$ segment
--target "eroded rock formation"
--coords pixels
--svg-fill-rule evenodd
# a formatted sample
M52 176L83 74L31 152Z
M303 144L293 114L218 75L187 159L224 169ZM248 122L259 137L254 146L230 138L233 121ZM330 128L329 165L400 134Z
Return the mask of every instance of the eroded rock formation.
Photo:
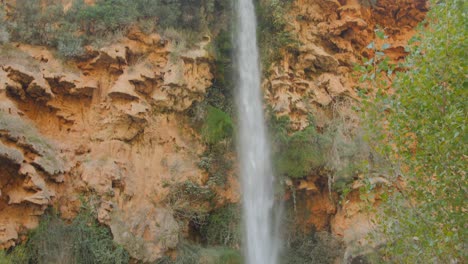
M180 51L170 42L157 34L146 35L134 28L127 36L101 49L87 48L86 54L76 61L64 62L46 48L16 43L3 47L0 54L0 249L11 247L23 240L27 230L34 228L47 207L54 205L64 218L72 219L80 207L79 194L93 195L100 222L109 226L116 241L124 246L134 258L152 262L178 244L180 230L171 208L164 202L169 192L168 185L189 180L203 184L207 174L196 165L205 148L198 133L191 128L184 112L195 102L204 100L213 78L212 60L205 48L209 39L189 51ZM266 101L278 115L288 115L297 131L310 125L308 117L312 112L317 128L324 128L336 117L346 120L350 131L359 126L359 118L351 108L358 103L352 69L363 57L373 56L365 47L375 39L374 30L378 24L384 28L391 46L386 52L395 62L406 56L404 45L414 32L414 28L424 17L427 8L425 0L379 0L375 6L362 5L359 0L296 0L289 15L290 28L301 45L282 54L283 59L271 67L263 83ZM339 198L322 176L310 175L304 179L288 183L298 190L297 210L301 211L301 225L319 230L326 230L344 238L348 246L348 255L354 254L353 243L365 243L362 239L371 227L370 216L361 211L357 180L346 204L338 204ZM217 190L221 198L233 203L238 202L237 181L230 177L226 189Z
M191 106L193 102L203 100L206 90L212 84L211 59L203 47L208 43L200 43L200 47L186 52L175 52L171 44L156 34L147 36L135 29L125 38L112 45L99 50L89 48L86 55L76 61L65 63L45 48L18 44L3 48L0 75L1 110L0 115L0 150L2 169L0 176L1 191L0 204L0 244L2 248L8 248L21 240L21 235L37 225L38 218L49 205L57 204L62 217L72 218L78 210L80 192L96 196L100 221L110 226L116 241L124 245L133 257L152 262L178 243L179 228L170 209L161 204L168 190L163 187L163 182L175 183L189 179L199 183L203 179L203 173L196 164L199 155L204 149L197 134L187 125L187 120L181 113Z
M310 125L310 113L316 125L320 130L338 119L345 124L344 133L355 134L359 127L359 116L353 109L360 101L356 89L359 83L353 72L354 65L373 56L372 51L366 47L373 41L380 46L383 41L391 45L384 53L395 63L403 60L407 54L405 47L408 41L415 34L415 27L424 19L429 4L423 0L375 1L341 0L296 0L289 15L290 29L300 42L297 48L290 48L282 54L283 59L271 67L263 84L265 92L265 99L278 116L288 115L295 130L300 130ZM297 191L297 209L301 225L308 229L312 227L318 230L326 230L342 238L347 246L345 257L351 259L355 256L363 253L360 247L366 245L366 236L372 228L372 216L365 209L366 203L360 200L359 187L363 185L358 178L352 185L351 192L343 201L330 187L332 179L325 179L316 175L311 175L305 179L291 183ZM378 27L382 29L389 38L383 40L377 39L375 31ZM378 195L371 202L378 204Z
M282 54L283 59L271 67L264 85L266 93L266 99L278 115L288 115L292 120L296 129L302 129L309 124L307 116L313 112L318 126L323 126L336 115L342 115L349 119L357 119L350 114L350 106L358 99L355 89L356 81L352 71L355 64L359 63L363 57L371 57L370 50L365 47L373 41L377 41L374 32L378 25L384 29L389 38L385 40L391 46L385 53L395 61L403 59L407 53L404 48L408 40L414 33L414 29L418 23L422 21L427 10L426 2L422 0L398 1L377 1L376 6L364 5L357 0L338 1L334 0L321 1L309 0L299 0L294 2L293 7L289 15L290 25L292 31L299 41L298 47Z

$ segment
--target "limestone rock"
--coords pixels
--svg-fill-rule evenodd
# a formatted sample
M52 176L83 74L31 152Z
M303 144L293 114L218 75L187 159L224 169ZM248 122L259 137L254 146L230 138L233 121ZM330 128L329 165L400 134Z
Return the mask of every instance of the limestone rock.
M203 100L213 78L211 66L213 58L206 52L205 46L210 42L206 39L192 49L177 53L173 52L171 43L157 34L147 35L134 28L128 35L101 49L86 47L85 55L75 60L63 61L46 48L18 43L11 47L14 53L22 54L20 59L1 60L0 79L0 179L0 248L8 248L20 242L29 229L34 228L46 208L52 204L56 205L63 217L72 220L79 210L79 193L92 192L97 195L99 222L111 226L116 238L127 241L127 246L136 258L154 261L170 249L177 246L180 230L170 210L166 208L163 202L169 191L162 186L163 180L185 181L191 178L200 182L204 176L196 163L204 148L198 136L183 117L185 112L194 102ZM164 166L163 160L168 157L178 161L181 165Z
M167 249L175 248L178 243L179 226L172 214L169 210L161 208L153 208L148 206L146 207L141 207L137 210L124 212L120 211L114 211L111 220L110 225L115 241L125 247L129 252L132 257L147 262L152 262L160 258Z
M8 249L16 244L15 242L18 238L18 234L13 224L7 224L0 222L0 250Z
M331 74L325 73L318 78L318 82L319 86L320 87L326 90L329 95L333 98L341 95L347 91L346 87L341 83L340 77Z
M0 143L0 156L2 159L6 159L14 164L18 165L21 164L24 159L24 157L22 153L16 149L11 148L6 146L2 143Z
M81 178L87 185L91 190L99 194L104 195L112 191L113 187L113 182L122 181L122 171L116 162L109 160L97 160L95 161L91 161L83 164L83 170Z
M108 95L112 98L119 98L129 100L138 100L139 98L138 94L135 93L134 88L129 81L128 76L129 75L121 75L117 81L113 86L109 92Z

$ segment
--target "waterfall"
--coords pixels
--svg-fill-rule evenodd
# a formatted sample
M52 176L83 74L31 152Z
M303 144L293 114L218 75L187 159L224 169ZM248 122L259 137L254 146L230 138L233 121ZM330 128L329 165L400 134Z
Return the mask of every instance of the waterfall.
M237 0L237 25L235 38L237 47L236 56L238 71L238 90L237 101L239 124L239 155L242 186L245 234L244 241L246 260L246 264L276 264L278 256L278 242L273 221L274 216L273 211L274 206L273 175L270 158L270 147L268 143L262 104L261 79L256 31L257 25L253 0Z

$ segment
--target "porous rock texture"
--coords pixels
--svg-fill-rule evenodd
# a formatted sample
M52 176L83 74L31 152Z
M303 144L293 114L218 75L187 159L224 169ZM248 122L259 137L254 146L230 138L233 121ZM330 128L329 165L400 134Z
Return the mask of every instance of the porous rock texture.
M126 248L133 258L148 262L154 261L177 246L181 228L176 222L173 210L164 202L171 189L166 186L190 180L205 185L206 173L196 166L205 147L198 133L190 127L185 111L195 102L204 100L213 78L213 62L205 48L208 42L203 42L193 49L183 52L176 50L170 42L157 34L146 35L135 28L128 35L101 49L87 48L86 54L79 59L65 62L47 48L14 43L0 53L0 249L10 247L24 240L27 230L34 228L47 207L55 206L64 218L72 219L79 210L81 193L90 196L97 209L99 221L110 227L115 240ZM374 30L378 24L385 29L391 48L385 52L396 62L406 56L404 46L428 8L425 0L380 0L374 5L367 5L357 0L296 0L288 17L289 27L300 43L297 47L282 52L282 59L269 69L263 83L266 101L278 115L288 115L297 131L309 125L309 114L314 116L316 126L320 129L336 118L345 119L351 131L359 126L359 118L351 108L360 102L355 91L356 81L352 73L353 64L373 55L365 47L375 39ZM343 238L347 245L347 256L352 257L358 244L366 243L364 237L371 228L371 217L362 210L357 180L345 203L339 204L339 198L318 175L310 175L304 179L290 182L299 191L297 209L301 214L301 225L308 229L325 230ZM218 197L234 203L239 201L237 180L231 177L225 189L218 190Z
M424 19L429 6L426 0L387 0L369 1L347 0L295 0L288 16L289 28L300 43L282 51L282 59L271 66L263 83L265 94L265 100L271 107L277 116L289 116L294 130L301 130L310 125L312 120L319 131L337 120L344 124L344 132L354 136L359 130L360 117L353 109L360 101L357 91L359 84L357 73L353 71L354 65L372 57L374 52L366 47L373 41L378 47L384 43L390 44L390 48L384 51L393 63L401 62L407 54L405 48L410 38L414 35L416 26ZM304 179L291 182L297 192L297 209L299 217L299 224L306 229L325 230L343 239L346 249L344 261L351 261L354 257L365 253L367 235L372 229L372 220L375 216L364 209L368 205L360 199L359 188L362 184L359 178L352 184L351 193L342 200L330 187L332 179L324 180L324 175L310 175ZM382 29L388 38L382 40L376 37L375 29ZM376 206L378 202L378 194L372 201Z
M2 168L0 175L0 248L8 248L21 241L26 231L36 226L39 218L50 205L57 206L63 218L74 218L80 205L79 194L94 196L100 222L110 226L115 240L129 250L132 257L146 261L154 261L166 251L178 245L179 227L170 208L163 203L168 191L162 183L175 183L187 180L202 183L205 174L197 166L198 156L205 149L199 137L189 125L185 112L195 101L202 101L212 81L211 58L203 47L208 43L200 43L198 47L186 52L174 52L172 43L156 34L147 36L134 28L126 37L111 45L98 50L88 47L87 54L75 61L64 62L46 48L14 43L2 52L0 63L0 161Z

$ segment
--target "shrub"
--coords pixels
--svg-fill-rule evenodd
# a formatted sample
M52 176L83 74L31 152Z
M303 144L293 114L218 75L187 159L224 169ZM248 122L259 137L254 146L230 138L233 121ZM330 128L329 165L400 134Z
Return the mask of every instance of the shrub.
M284 144L284 146L276 157L277 170L280 174L295 178L301 178L307 176L312 170L317 169L326 165L326 158L325 154L329 148L331 143L329 139L319 134L313 126L310 126L302 131L295 132L291 135Z
M466 173L466 154L468 150L466 142L467 90L466 72L467 66L466 17L467 1L458 0L442 1L430 1L431 7L425 22L407 48L409 55L396 74L385 56L385 50L389 44L384 44L380 47L374 43L368 46L376 55L357 69L362 70L363 89L370 91L365 106L365 117L369 132L370 145L380 153L391 166L391 171L385 177L395 188L383 189L381 211L375 214L378 216L374 243L385 241L380 250L386 263L465 263L468 256L466 248L467 235L466 220L466 193L467 188ZM383 43L386 37L384 31L380 30L375 33ZM373 186L368 187L362 192L370 192ZM386 94L390 85L392 93Z
M223 140L231 138L233 135L234 130L234 126L231 117L220 109L210 106L208 106L206 118L205 118L201 133L205 142L209 144L214 144L218 143Z
M187 181L174 184L169 186L170 190L169 194L165 200L166 205L174 211L174 215L183 223L190 222L199 225L203 223L209 211L209 206L213 204L213 201L217 194L208 186L202 186L192 181L188 180Z
M263 70L267 71L272 63L279 60L281 57L280 51L296 45L297 41L288 29L287 26L287 20L288 10L292 1L290 0L283 1L279 0L266 0L258 2L257 11L259 23L258 24L258 31L260 50L260 54Z
M227 180L227 176L231 170L233 165L233 161L229 155L229 150L224 146L220 144L209 146L202 157L199 163L199 167L207 172L209 176L208 184L211 185L224 186Z
M239 247L241 240L241 216L240 208L236 205L228 205L224 207L219 209L218 209L211 213L207 218L206 223L202 227L201 233L204 238L209 245L216 245L232 247Z
M233 75L234 70L233 53L233 47L230 30L230 26L226 29L222 29L216 37L212 45L213 49L212 53L214 54L215 60L214 75L213 86L208 91L206 98L206 100L209 104L230 114L234 112L233 101L233 93L235 85Z
M320 132L315 128L314 120L311 118L309 126L300 131L290 131L290 121L288 116L276 117L270 110L269 127L271 134L273 157L276 171L279 176L284 176L292 178L303 178L309 176L312 172L322 176L328 176L330 181L330 187L339 192L342 192L358 173L364 171L369 157L369 150L360 133L352 132L345 129L342 119L334 120Z
M326 232L317 233L313 232L306 234L299 231L296 233L290 235L287 239L284 251L281 257L283 264L301 264L305 263L312 264L329 264L336 263L335 261L343 255L343 246L341 241L330 234Z
M99 225L96 220L89 207L83 207L77 217L73 220L71 224L67 224L54 213L50 212L43 217L38 228L31 232L26 244L13 249L11 253L0 253L0 263L10 264L23 263L61 263L65 260L69 263L107 263L111 264L118 263L129 263L129 255L122 247L115 244L112 239L112 236L108 228Z
M203 32L208 32L212 23L217 17L208 13L226 13L225 6L221 0L136 0L132 1L120 0L97 0L94 5L86 5L83 0L75 0L71 8L65 12L62 5L49 2L43 6L40 1L30 0L18 0L7 21L7 28L13 40L38 45L47 45L58 49L59 53L65 57L74 57L82 54L84 45L95 44L100 41L109 40L112 36L127 32L131 26L138 25L149 32L158 29L174 28L181 32L194 32L198 34L190 34L198 36ZM198 40L194 38L186 40L190 43ZM2 26L0 26L0 36L8 36L2 33ZM219 24L212 27L219 28Z
M313 229L307 231L301 223L304 216L298 216L297 213L305 213L303 212L296 212L295 206L290 204L294 201L289 201L285 206L285 211L282 219L284 228L280 231L282 232L283 246L279 262L283 264L301 264L305 263L310 264L328 264L335 263L336 260L344 255L344 245L342 240L325 231L317 232Z
M10 39L10 35L7 29L6 25L5 11L3 7L4 6L0 6L0 45L2 45L8 43Z

